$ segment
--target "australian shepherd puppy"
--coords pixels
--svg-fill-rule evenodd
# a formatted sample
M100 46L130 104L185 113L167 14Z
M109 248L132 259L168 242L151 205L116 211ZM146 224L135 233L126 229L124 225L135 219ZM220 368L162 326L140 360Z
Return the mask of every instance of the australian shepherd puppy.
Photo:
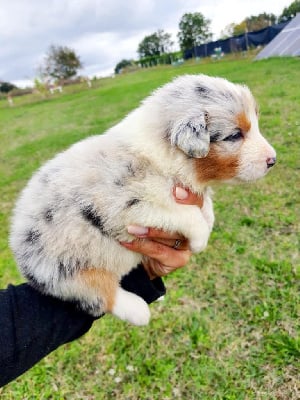
M122 319L138 325L148 324L150 316L149 308L142 298L119 287L120 279L141 262L142 256L126 249L118 242L134 240L127 232L127 226L131 224L160 228L166 231L177 232L188 238L192 252L202 251L206 246L214 221L213 210L209 187L224 182L228 183L253 181L264 176L276 161L276 153L259 131L257 105L249 89L245 86L231 83L224 79L202 75L186 75L178 78L157 90L123 120L103 134L80 141L45 164L32 178L20 196L14 211L10 242L20 268L25 277L39 290L62 299L77 301L83 309L96 317L107 311ZM205 197L203 209L196 206L182 206L176 203L172 194L172 187L178 183Z

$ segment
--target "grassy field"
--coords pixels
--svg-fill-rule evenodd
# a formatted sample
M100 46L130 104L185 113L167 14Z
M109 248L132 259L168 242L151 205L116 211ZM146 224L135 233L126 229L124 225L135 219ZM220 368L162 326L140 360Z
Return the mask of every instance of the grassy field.
M220 187L215 194L216 223L207 251L194 257L188 266L165 279L168 293L164 301L151 305L152 319L149 326L142 328L132 327L109 316L97 321L89 333L79 340L57 350L20 378L0 390L1 400L41 399L70 400L126 399L135 400L197 399L206 400L295 400L300 398L299 272L300 98L300 60L295 58L254 62L248 59L235 59L184 65L176 68L159 67L109 79L97 81L94 88L70 87L63 93L47 99L31 96L16 98L14 107L9 108L5 101L0 101L0 282L2 289L9 283L18 283L22 281L8 246L9 217L16 197L32 173L41 163L72 143L91 134L100 133L121 119L155 88L177 75L187 73L203 73L222 76L234 81L249 84L260 105L261 130L278 151L278 163L265 179L250 186Z

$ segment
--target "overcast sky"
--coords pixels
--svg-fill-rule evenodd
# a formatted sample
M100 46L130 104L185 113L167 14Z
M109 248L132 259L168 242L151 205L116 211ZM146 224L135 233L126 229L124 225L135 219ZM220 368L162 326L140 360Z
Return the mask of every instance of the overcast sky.
M293 0L124 0L0 0L0 80L13 82L22 86L36 75L37 68L51 44L65 45L73 48L83 61L84 67L80 74L91 76L103 76L113 72L115 66L122 58L137 59L137 48L140 41L147 35L161 29L172 34L176 50L178 46L176 36L180 19L185 12L200 12L207 18L211 19L211 29L216 39L224 27L232 22L238 23L248 16L265 12L280 15L283 9L290 4Z

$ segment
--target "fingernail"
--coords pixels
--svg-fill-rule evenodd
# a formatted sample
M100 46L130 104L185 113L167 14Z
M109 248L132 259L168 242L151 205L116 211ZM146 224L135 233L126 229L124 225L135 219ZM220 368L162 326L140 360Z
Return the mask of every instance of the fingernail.
M126 246L124 247L132 245L132 242L127 242L122 241L118 242L123 246Z
M188 198L188 192L184 189L180 187L176 187L175 190L175 195L178 200L184 200Z
M141 226L135 225L129 225L127 228L128 233L136 236L140 236L145 235L149 232L149 228Z

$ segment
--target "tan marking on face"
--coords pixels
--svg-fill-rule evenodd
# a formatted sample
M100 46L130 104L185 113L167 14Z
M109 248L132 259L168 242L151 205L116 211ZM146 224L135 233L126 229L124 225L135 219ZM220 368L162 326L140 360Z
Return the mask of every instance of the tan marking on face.
M238 114L237 119L237 124L240 129L241 129L242 133L247 133L251 128L251 123L248 118L244 112Z
M203 158L194 159L197 177L200 182L219 181L228 180L233 178L237 175L239 164L239 158L237 154L233 155L222 155L218 152L212 146L207 156Z
M86 269L79 272L79 278L83 284L89 288L96 290L99 295L105 304L105 311L111 312L113 308L115 301L116 292L118 287L118 279L116 275L111 272L106 270L102 268L89 268L91 269Z

